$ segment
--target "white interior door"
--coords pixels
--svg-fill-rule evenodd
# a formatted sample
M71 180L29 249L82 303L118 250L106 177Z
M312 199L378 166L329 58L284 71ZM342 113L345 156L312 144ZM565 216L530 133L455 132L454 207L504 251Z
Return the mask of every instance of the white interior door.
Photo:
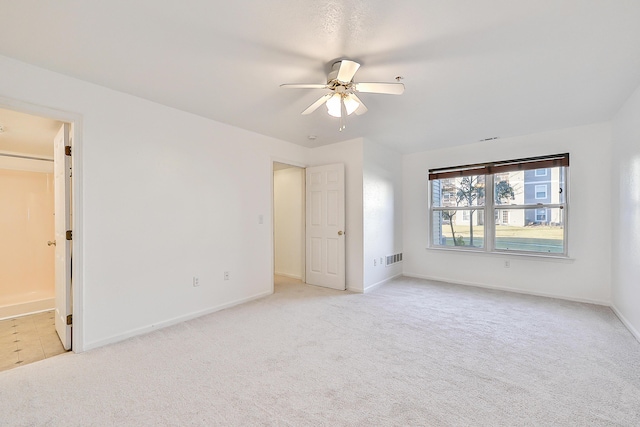
M332 164L318 167L310 167L306 169L306 280L308 284L323 286L341 290L345 290L345 199L344 164Z
M56 239L55 256L55 298L56 302L55 317L55 327L63 345L66 350L71 349L71 325L67 324L67 316L71 314L71 241L66 239L66 232L70 229L70 182L71 176L70 157L65 154L65 146L69 145L70 124L64 123L54 140L54 187L55 209L55 235Z

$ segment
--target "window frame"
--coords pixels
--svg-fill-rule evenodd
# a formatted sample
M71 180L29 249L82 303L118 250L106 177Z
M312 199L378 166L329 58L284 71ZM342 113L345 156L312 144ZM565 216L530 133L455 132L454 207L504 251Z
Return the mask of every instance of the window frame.
M477 174L484 175L485 197L483 206L457 206L453 209L443 206L437 207L433 206L433 199L431 178L427 182L428 225L428 241L427 248L440 251L467 252L476 252L484 254L511 255L533 257L569 259L569 212L570 178L569 157L566 153L566 165L546 167L560 167L560 182L562 182L562 191L564 195L564 203L542 203L515 205L494 204L495 178L500 172L495 173ZM549 210L555 208L560 209L563 217L563 253L553 253L506 249L496 249L496 235L495 212L499 210L515 210L532 209L536 210L541 209ZM493 222L485 220L484 236L480 236L484 239L483 247L455 246L447 246L434 244L434 212L447 210L463 211L468 210L484 210L484 218L493 218ZM463 166L459 168L466 168L470 166ZM485 191L490 187L491 191ZM517 162L513 160L508 162Z
M537 200L543 200L548 198L548 192L547 185L546 183L544 184L535 184L534 187L534 198ZM544 197L538 197L538 188L544 188Z
M536 221L545 222L547 222L547 208L536 208L535 217ZM544 219L539 219L539 215L540 216L543 215L544 217ZM539 212L542 211L542 214Z
M548 176L548 168L541 168L539 169L535 169L534 172L534 176L537 177L543 177ZM539 171L543 171L545 173L538 174Z

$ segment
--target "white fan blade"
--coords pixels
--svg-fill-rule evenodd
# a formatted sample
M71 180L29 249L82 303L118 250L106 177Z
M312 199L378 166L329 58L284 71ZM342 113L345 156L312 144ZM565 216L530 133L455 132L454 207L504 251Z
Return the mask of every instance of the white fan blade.
M300 114L305 115L311 114L314 111L329 99L334 94L326 94L320 98Z
M366 93L371 93L390 94L399 95L404 92L404 84L400 83L356 83L355 86L356 91Z
M349 83L353 78L356 72L360 66L360 64L353 61L347 60L342 60L340 66L337 76L337 80L345 83Z
M349 96L356 100L360 105L359 106L355 111L355 113L356 115L360 115L365 114L368 110L368 109L360 99L354 94L350 94Z
M281 84L280 87L284 88L305 89L323 89L327 88L327 84Z

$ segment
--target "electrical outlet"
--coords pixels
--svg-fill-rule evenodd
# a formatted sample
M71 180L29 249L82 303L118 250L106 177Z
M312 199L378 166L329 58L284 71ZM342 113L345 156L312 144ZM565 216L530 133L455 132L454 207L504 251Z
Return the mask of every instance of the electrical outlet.
M380 257L380 265L383 265L383 257Z
M230 279L230 275L228 271L225 271L224 274L224 280L228 280Z
M509 260L505 260L504 263L504 268L510 268L510 262Z
M374 264L373 262L375 268L376 265L377 267L377 259L374 259Z
M193 287L198 287L200 286L199 277L194 276L193 279Z

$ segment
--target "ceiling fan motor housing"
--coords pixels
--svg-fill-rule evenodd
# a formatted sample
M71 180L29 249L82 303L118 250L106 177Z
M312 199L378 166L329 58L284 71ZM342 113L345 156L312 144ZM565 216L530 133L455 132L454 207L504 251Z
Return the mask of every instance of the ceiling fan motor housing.
M345 91L350 88L354 84L351 82L346 82L338 80L337 77L343 61L338 61L332 64L332 68L328 75L327 79L327 83L330 89L334 90L341 93ZM342 90L338 89L342 86Z
M328 75L327 79L328 83L329 83L337 79L338 72L340 68L342 61L338 61L334 63L333 64L331 70Z

